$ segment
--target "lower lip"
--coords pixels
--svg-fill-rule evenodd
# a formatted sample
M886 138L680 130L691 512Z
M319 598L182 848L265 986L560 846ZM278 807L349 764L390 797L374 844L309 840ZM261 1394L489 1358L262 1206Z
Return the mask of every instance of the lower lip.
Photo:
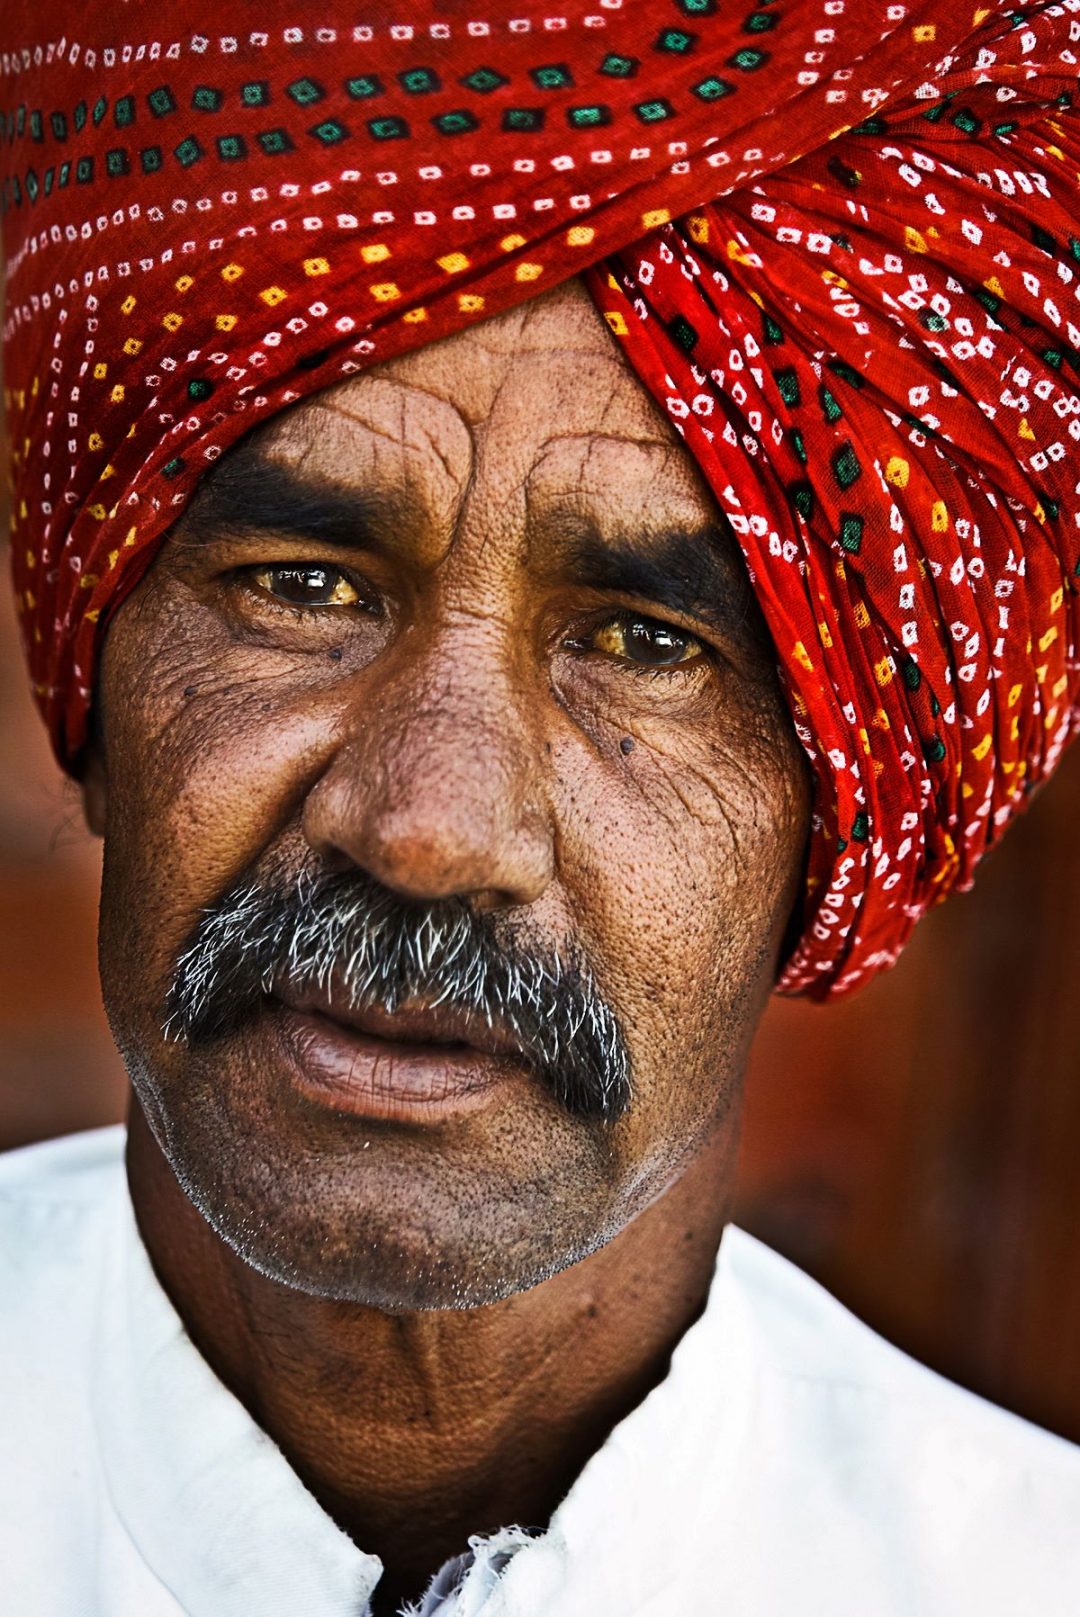
M507 1081L522 1075L523 1065L511 1058L479 1051L471 1047L399 1043L361 1032L312 1011L296 1011L275 1000L270 1008L289 1055L294 1086L308 1099L331 1110L375 1121L431 1125L484 1107Z

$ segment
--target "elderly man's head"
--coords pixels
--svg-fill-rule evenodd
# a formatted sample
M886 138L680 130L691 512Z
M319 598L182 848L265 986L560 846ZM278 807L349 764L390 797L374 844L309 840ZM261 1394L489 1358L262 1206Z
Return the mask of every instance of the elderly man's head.
M92 816L108 825L103 952L113 1021L165 1154L215 1225L262 1267L335 1295L451 1300L503 1294L590 1249L656 1195L726 1112L759 1004L771 985L823 999L853 990L896 959L919 916L959 885L1054 766L1080 719L1075 152L1071 24L1059 6L941 12L924 25L886 0L847 8L843 28L818 28L813 5L752 14L707 4L676 30L667 0L642 0L618 22L574 11L559 52L532 18L393 26L332 6L318 29L260 28L229 3L187 52L132 39L130 5L101 0L71 48L10 51L31 115L0 153L10 297L4 344L14 476L12 562L33 685L64 766L86 777ZM70 157L48 156L88 105Z
M590 300L577 284L296 404L224 457L110 628L101 669L96 749L85 781L90 820L106 833L101 961L109 1015L153 1131L180 1181L217 1231L259 1269L308 1291L391 1306L470 1305L537 1283L606 1241L655 1198L720 1129L735 1131L741 1070L799 895L809 820L809 777L743 563L687 453L626 365Z

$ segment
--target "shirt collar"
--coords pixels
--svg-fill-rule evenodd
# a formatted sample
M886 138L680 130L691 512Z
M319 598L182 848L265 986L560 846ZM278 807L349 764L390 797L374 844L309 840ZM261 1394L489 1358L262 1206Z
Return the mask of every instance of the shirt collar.
M328 1617L361 1617L383 1568L377 1558L360 1552L316 1502L276 1447L197 1352L149 1263L124 1180L120 1187L99 1293L94 1414L112 1505L146 1563L192 1617L294 1617L298 1611Z
M383 1569L378 1558L360 1551L314 1500L282 1454L200 1356L152 1270L122 1181L99 1289L93 1398L94 1415L112 1506L145 1562L192 1617L296 1617L362 1617ZM654 1595L699 1537L699 1519L706 1501L713 1521L724 1492L736 1485L753 1405L754 1358L744 1300L730 1273L730 1238L724 1237L705 1311L679 1341L664 1380L618 1425L584 1468L542 1534L532 1537L510 1527L488 1539L473 1538L458 1581L448 1565L440 1576L440 1598L423 1602L425 1617L537 1617L555 1610L632 1612Z

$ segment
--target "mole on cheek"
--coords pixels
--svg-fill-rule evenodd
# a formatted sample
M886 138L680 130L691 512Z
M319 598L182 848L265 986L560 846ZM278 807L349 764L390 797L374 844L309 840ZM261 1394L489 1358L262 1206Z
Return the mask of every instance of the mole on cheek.
M626 736L620 740L620 749L623 755L627 755L634 750L635 744L633 738Z
M329 656L331 660L338 661L342 659L343 653L341 647L332 647L329 652Z

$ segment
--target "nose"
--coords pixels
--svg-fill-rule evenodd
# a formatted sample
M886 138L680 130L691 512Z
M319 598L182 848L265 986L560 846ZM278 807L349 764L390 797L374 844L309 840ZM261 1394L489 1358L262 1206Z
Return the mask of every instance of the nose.
M306 799L303 822L306 840L332 867L358 866L397 894L418 901L463 896L484 909L533 903L553 879L555 839L545 772L546 748L536 724L536 701L497 652L458 642L451 630L419 653L400 647L357 678L338 752Z

